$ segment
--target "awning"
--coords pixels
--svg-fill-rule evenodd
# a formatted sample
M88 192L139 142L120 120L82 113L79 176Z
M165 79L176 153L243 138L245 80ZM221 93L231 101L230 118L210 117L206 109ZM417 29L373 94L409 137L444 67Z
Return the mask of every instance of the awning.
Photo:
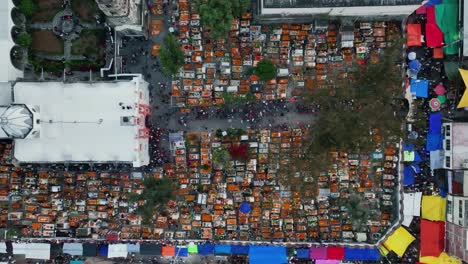
M190 242L188 246L188 253L191 254L197 254L198 252L198 246L192 242Z
M64 243L63 246L63 252L64 254L68 254L74 256L82 256L83 254L83 245L80 243Z
M231 246L229 245L215 245L215 255L227 255L231 254Z
M407 24L407 45L408 47L415 46L422 46L421 37L422 37L421 30L421 25L419 24Z
M405 228L401 226L397 228L393 234L389 236L383 244L388 251L392 251L400 257L402 257L406 251L409 245L415 240L414 236L409 233Z
M188 257L188 248L186 247L176 247L175 251L175 255L179 257Z
M126 258L128 255L128 249L127 244L110 244L108 248L108 258Z
M439 257L435 257L429 256L423 257L421 256L419 260L421 262L419 263L430 264L462 264L462 262L461 260L454 257L448 255L447 253L443 252Z
M173 246L163 246L162 248L162 252L161 252L163 257L168 257L175 256L175 247Z
M428 151L432 151L439 150L443 148L443 135L441 134L436 134L428 133L426 137L426 150Z
M104 256L107 257L108 253L108 245L101 245L99 248L99 254L100 256Z
M443 45L444 37L443 33L440 29L436 22L435 15L435 7L431 6L433 7L428 7L426 11L427 13L427 18L425 30L426 38L426 46L429 47L440 47Z
M25 258L28 259L34 259L49 260L50 258L50 251L51 245L47 243L27 243L25 249Z
M327 249L324 247L320 247L316 248L312 247L310 248L309 257L312 259L317 259L315 260L322 259L327 259Z
M302 259L309 259L309 250L310 252L309 248L298 248L296 251L296 257Z
M247 245L233 245L231 248L231 253L237 255L248 255L249 251L249 246Z
M404 218L403 225L408 226L411 224L411 219L412 221L413 216L420 216L421 206L422 193L421 192L417 192L415 193L404 193L403 196L403 212Z
M460 69L459 70L465 85L465 91L462 97L457 106L457 108L461 108L468 107L468 70Z
M342 247L327 247L327 259L336 260L340 260L344 259L344 248Z
M421 218L420 227L420 239L421 243L420 248L420 256L431 256L438 257L442 253L444 249L445 237L445 222L439 221L429 221Z
M128 252L131 253L139 253L140 251L140 244L128 244Z
M371 249L351 248L345 248L344 255L344 260L355 261L376 261L380 260L380 253L378 249Z
M84 243L83 246L83 256L88 257L93 257L97 256L97 244L91 243Z
M205 244L198 245L198 253L203 256L211 255L214 254L214 245L212 244L207 244L209 243Z
M422 215L420 216L424 219L434 221L445 221L446 203L446 198L443 198L439 196L423 196L422 201L421 209Z
M287 258L286 249L284 246L249 246L249 264L264 264L266 263L271 264L283 264L288 262Z
M26 244L24 243L15 243L11 244L13 245L13 254L16 255L22 255L26 254L25 250L26 246Z
M140 255L155 255L160 256L162 253L162 249L161 245L153 244L141 244L140 247Z

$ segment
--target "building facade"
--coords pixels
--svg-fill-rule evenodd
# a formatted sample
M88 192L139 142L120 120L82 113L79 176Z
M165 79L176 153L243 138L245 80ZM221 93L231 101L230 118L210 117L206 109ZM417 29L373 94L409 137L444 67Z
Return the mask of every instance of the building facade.
M127 35L145 35L145 22L146 6L144 0L96 0L99 7L106 16L108 21L110 25L114 27L117 32L122 32Z
M424 2L420 0L355 0L351 1L345 0L259 0L259 12L262 17L273 17L308 16L312 15L323 16L348 16L352 17L359 16L369 17L374 16L406 16L410 14L414 11Z

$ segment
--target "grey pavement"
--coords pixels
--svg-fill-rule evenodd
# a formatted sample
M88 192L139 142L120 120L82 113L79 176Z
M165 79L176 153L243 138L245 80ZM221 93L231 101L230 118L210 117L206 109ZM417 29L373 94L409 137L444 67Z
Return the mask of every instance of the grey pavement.
M44 23L40 22L36 22L38 23L34 23L29 26L34 29L51 30L53 29L53 22L46 22Z

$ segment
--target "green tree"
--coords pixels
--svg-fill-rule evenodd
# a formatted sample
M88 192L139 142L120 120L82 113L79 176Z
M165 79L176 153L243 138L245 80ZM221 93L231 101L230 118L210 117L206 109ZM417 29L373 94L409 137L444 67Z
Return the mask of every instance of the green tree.
M254 70L254 74L258 76L260 80L265 81L271 80L272 79L276 77L277 71L276 67L273 62L267 59L264 59L259 62L258 63Z
M144 191L138 195L134 194L130 195L129 199L131 202L144 201L144 204L140 204L137 209L137 213L142 216L143 222L144 224L148 224L151 220L156 210L161 206L168 202L173 196L173 184L171 179L167 178L156 179L156 178L151 177L149 178L145 178L143 182L143 186L145 187Z
M173 34L168 34L164 41L162 48L161 47L159 56L162 64L164 73L168 75L175 75L184 64L184 54L181 48L181 45Z
M232 12L234 17L241 17L245 14L250 11L252 2L249 0L231 0L232 2Z
M228 31L230 30L233 17L232 12L232 4L231 0L200 0L197 4L198 13L200 14L200 18L202 25L211 29L211 37L216 39L221 38L226 38Z
M365 226L369 217L369 215L368 206L365 206L363 199L359 196L353 194L349 199L345 200L345 204L344 205L347 210L347 215L350 220L351 220L353 228L356 231L361 231L361 228Z
M19 9L22 13L28 17L30 17L36 12L38 8L37 5L34 0L21 0L19 7Z
M222 169L229 168L230 166L231 156L229 152L226 148L222 147L215 150L212 155L213 165L215 167L218 169Z
M30 47L31 43L32 43L32 39L31 34L30 36L27 32L23 32L18 35L17 40L19 45L26 48Z

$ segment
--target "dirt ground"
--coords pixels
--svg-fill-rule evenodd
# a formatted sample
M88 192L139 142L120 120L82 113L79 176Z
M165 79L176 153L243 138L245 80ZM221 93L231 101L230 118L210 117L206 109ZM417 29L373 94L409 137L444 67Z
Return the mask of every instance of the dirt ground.
M38 52L42 52L54 54L63 54L64 49L63 46L63 41L57 38L52 31L41 30L39 31L32 32L32 49L38 51Z
M32 18L33 23L34 22L44 22L52 20L56 13L62 9L63 0L37 0L38 10L34 15Z
M94 0L72 0L72 7L73 11L77 13L82 20L87 21L91 21L93 20L93 16L98 13L99 10Z

